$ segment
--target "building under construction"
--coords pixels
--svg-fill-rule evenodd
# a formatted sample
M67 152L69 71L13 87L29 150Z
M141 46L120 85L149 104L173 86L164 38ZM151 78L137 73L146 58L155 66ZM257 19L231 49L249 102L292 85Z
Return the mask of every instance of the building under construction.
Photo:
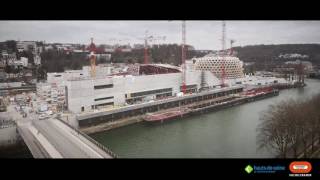
M65 103L69 112L79 115L83 117L87 114L95 114L87 117L78 119L80 124L89 124L94 123L87 119L91 119L96 115L99 120L99 113L110 113L111 120L116 119L113 111L118 111L127 109L131 109L129 114L138 114L142 112L148 112L150 108L155 108L159 109L162 106L161 101L171 101L162 105L167 106L179 106L187 101L193 102L208 98L213 98L240 92L245 88L252 86L262 86L280 83L288 83L283 79L272 77L244 76L243 71L243 63L236 57L224 50L224 39L223 41L223 50L222 54L210 54L201 58L194 58L190 60L186 60L186 52L185 48L186 36L185 21L182 24L182 57L181 66L174 66L166 64L149 64L146 52L145 55L145 63L141 64L119 65L115 64L104 66L96 66L95 57L95 46L92 39L89 48L91 66L85 67L82 70L72 71L56 74L57 73L48 74L48 83L61 83L65 88ZM153 103L161 104L153 107ZM224 28L223 30L223 40L224 38ZM134 108L138 112L132 111Z
M66 105L71 112L78 113L92 111L99 109L110 108L114 108L126 106L133 106L137 104L145 103L171 97L183 96L182 81L183 83L182 72L182 68L166 64L132 64L130 65L118 65L118 67L108 66L96 66L95 77L90 74L90 67L84 67L83 70L69 71L62 73L52 73L48 74L48 83L64 84L65 88ZM185 70L185 74L186 94L201 92L204 88L208 91L221 88L220 78L215 75L215 69L219 69L220 63L211 63L210 56L208 61L208 57L198 58L186 61ZM242 62L238 59L233 59L232 63L226 65L227 77L225 81L229 87L240 86L247 86L262 85L278 83L285 83L285 79L270 77L244 76L242 72ZM209 66L201 66L206 64L207 62Z

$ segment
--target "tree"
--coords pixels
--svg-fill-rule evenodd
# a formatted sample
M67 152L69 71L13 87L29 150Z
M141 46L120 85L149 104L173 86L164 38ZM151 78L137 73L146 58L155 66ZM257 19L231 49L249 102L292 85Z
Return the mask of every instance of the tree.
M291 140L290 135L291 130L288 124L286 116L288 115L287 109L289 105L289 102L283 102L281 103L276 105L270 106L269 110L264 113L261 119L262 123L259 125L258 130L259 132L257 141L258 139L259 148L266 148L270 149L280 155L280 157L286 158L289 144Z
M17 52L16 43L17 42L13 40L9 40L5 42L6 46L8 49L9 50L13 52Z
M258 127L258 140L259 148L271 148L271 150L276 151L279 156L285 158L286 156L297 158L302 152L305 158L309 158L314 151L314 146L315 142L320 140L320 113L319 109L320 105L320 93L312 98L303 101L293 100L289 100L281 102L279 104L271 106L263 115L260 119L261 119L261 123ZM311 147L311 150L308 149Z

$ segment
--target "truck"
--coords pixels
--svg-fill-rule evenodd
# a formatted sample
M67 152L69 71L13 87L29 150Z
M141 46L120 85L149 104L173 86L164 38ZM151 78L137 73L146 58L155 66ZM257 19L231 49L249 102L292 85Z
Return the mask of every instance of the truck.
M4 102L3 98L0 98L0 112L3 112L7 111L7 108Z

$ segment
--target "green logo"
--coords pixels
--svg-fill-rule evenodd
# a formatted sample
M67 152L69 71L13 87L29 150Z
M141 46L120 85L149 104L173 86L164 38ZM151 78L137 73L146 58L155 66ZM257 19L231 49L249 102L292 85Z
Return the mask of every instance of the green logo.
M253 167L251 165L247 165L245 168L245 171L249 174L253 171Z

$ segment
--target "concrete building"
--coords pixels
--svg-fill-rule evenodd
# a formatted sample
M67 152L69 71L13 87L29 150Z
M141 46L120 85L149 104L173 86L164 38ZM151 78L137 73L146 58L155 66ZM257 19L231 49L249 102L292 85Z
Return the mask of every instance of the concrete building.
M304 70L307 71L311 71L313 70L313 66L311 62L309 61L305 61L297 60L295 61L286 61L285 64L290 66L291 65L295 66L300 64L300 63L304 66Z
M2 57L1 60L2 58L2 63L4 66L8 65L9 66L14 66L14 65L17 60L17 58L16 53L8 54L6 51L2 53Z
M65 85L65 82L71 79L81 79L90 76L91 68L90 66L85 66L81 69L83 70L68 70L64 72L58 73L47 73L47 83L55 83ZM115 67L114 67L109 64L100 64L100 65L96 67L96 75L99 76L108 75L113 73L117 73L119 72L115 71Z
M34 58L34 64L37 65L41 65L41 57L39 55L35 55Z
M46 45L44 48L44 50L48 51L49 50L53 50L53 46L51 45Z
M181 91L182 77L181 71L176 67L168 65L155 64L153 65L138 65L138 74L134 74L129 73L116 75L102 76L95 78L85 77L87 78L69 79L66 83L66 87L67 105L69 110L75 113L83 112L89 110L93 110L101 107L112 106L110 107L119 106L123 106L135 103L142 103L148 101L170 96L175 96ZM192 92L196 92L199 90L201 81L201 71L190 69L188 69L186 75L187 91ZM208 77L208 85L212 87L220 81L209 72L205 72Z
M21 67L28 67L28 58L24 57L20 57L19 61L18 59L17 59L15 54L13 54L8 56L5 58L5 62L6 61L8 66Z
M1 57L4 58L8 57L9 55L7 51L6 50L2 50L1 53Z
M64 108L66 103L65 94L65 88L64 84L60 83L37 83L37 95L39 98L37 104L38 102L39 111L42 111L42 109L50 110L54 112L56 112L60 111Z
M37 52L37 46L35 41L18 41L16 45L17 47L18 52L28 51L32 51L35 55Z
M65 101L68 110L74 113L78 113L92 111L103 108L116 108L122 106L129 106L133 104L138 104L148 102L165 98L179 96L182 90L182 76L181 67L174 66L166 64L133 64L129 65L119 64L110 64L102 66L96 66L96 77L90 77L91 66L86 66L81 70L71 71L67 71L63 73L48 73L48 83L58 83L65 88ZM219 79L221 62L221 58L217 57L206 56L206 57L186 61L186 75L185 80L187 89L187 93L195 93L203 90L203 86L206 89L213 89L220 88L221 80ZM226 64L227 74L225 83L229 86L238 86L241 84L245 86L264 85L276 83L281 83L282 79L272 77L244 76L242 69L243 64L237 57L229 57Z

